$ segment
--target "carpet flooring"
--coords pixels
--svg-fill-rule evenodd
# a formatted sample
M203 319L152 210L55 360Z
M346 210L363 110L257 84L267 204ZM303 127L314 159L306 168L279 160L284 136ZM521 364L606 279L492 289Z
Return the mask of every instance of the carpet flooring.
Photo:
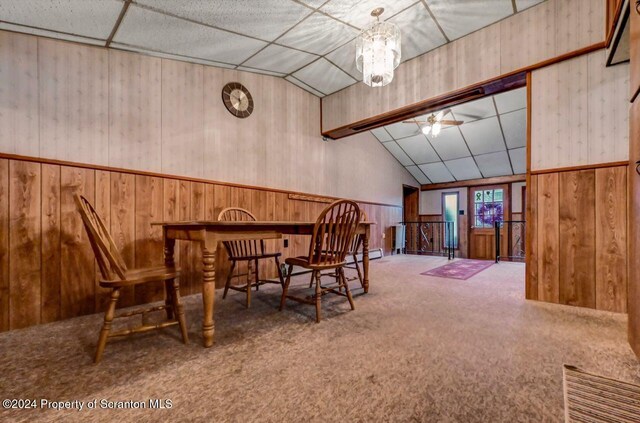
M46 399L50 401L77 401L85 405L83 410L27 409L0 409L0 421L127 421L277 422L296 421L329 422L561 422L563 418L562 365L571 364L590 372L639 384L640 365L626 342L626 315L534 302L524 300L524 265L514 262L497 264L465 281L424 276L419 273L446 264L445 257L395 256L371 262L371 292L355 297L356 311L351 311L344 297L325 296L323 322L313 324L314 307L290 302L284 312L278 312L279 288L275 286L260 290L248 311L243 306L243 293L231 293L225 301L217 291L215 347L203 349L200 334L202 313L199 295L185 298L191 344L181 345L176 327L109 343L101 364L91 364L101 316L92 315L0 334L0 393L3 399ZM171 400L171 409L100 409L100 401L141 401L148 405L148 399ZM295 279L296 289L307 287L308 275ZM86 404L97 399L98 407L90 411Z

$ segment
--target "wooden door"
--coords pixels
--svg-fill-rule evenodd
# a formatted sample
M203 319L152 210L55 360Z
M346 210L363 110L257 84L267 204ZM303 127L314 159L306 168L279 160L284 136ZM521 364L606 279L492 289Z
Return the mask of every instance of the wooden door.
M468 211L469 217L469 258L476 259L495 260L496 256L494 221L500 221L509 220L510 212L510 206L509 202L510 194L510 187L507 183L502 185L470 187L469 192ZM503 247L501 250L504 250L504 235L502 232L501 239Z

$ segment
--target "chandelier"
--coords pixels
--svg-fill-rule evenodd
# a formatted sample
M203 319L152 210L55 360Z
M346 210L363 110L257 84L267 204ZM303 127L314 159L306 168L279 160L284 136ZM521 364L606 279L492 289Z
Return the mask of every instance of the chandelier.
M401 35L398 26L389 22L380 22L379 17L385 10L382 8L376 8L370 14L377 19L362 30L356 41L356 65L358 70L362 72L363 76L363 82L369 86L374 87L381 87L387 85L393 80L394 74L394 69L399 65L401 56Z

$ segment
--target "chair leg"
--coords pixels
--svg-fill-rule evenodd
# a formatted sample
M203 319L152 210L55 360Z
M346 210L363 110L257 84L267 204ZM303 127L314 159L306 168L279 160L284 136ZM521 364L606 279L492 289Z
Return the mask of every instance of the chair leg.
M344 269L340 267L340 273L342 280L342 282L344 285L347 297L352 310L355 310L355 308L353 300L352 295L348 286L347 280L344 273Z
M336 268L334 272L335 272L336 283L338 283L338 288L339 292L342 292L342 285L340 282L340 276L338 268Z
M294 265L289 265L289 268L288 268L286 281L283 288L279 310L282 311L284 307L286 300L286 298L291 279L291 274L293 266Z
M246 302L245 304L246 308L250 308L251 304L251 278L253 270L253 263L250 259L247 263L247 277L246 282L247 280L246 289Z
M223 294L223 299L226 298L233 276L233 273L235 269L236 263L236 261L232 261L231 267L228 275Z
M364 287L364 285L361 270L358 262L357 255L358 254L354 254L353 256L358 278L362 287Z
M310 278L309 288L312 288L315 280L315 272L312 272L312 274Z
M165 282L165 302L167 319L171 321L174 317L174 311L172 306L173 304L173 287L170 279Z
M259 263L258 259L255 259L255 275L256 291L259 291L260 280L259 277Z
M173 286L173 305L174 311L180 327L183 343L186 344L188 343L188 336L186 320L184 311L180 296L179 286L179 282L174 278L172 282Z
M316 323L319 323L321 319L321 299L322 295L321 280L320 271L314 271L313 273L316 279L316 296L315 300L316 312Z
M284 288L284 280L281 267L280 268L280 264L278 256L276 256L274 257L277 268L278 275L280 282L282 288Z
M113 289L108 307L105 313L103 326L100 333L96 351L94 358L94 363L98 363L101 361L102 357L107 341L111 329L111 325L114 318L116 306L118 300L120 295L120 289L118 288Z

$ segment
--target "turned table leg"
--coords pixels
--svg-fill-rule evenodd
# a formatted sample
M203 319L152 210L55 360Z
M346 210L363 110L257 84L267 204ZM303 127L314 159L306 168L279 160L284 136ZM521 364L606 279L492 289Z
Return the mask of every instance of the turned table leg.
M370 229L367 224L363 238L363 284L364 292L368 294L369 286L369 245Z
M203 274L202 297L204 314L203 319L203 334L204 346L208 348L213 345L214 337L214 313L215 291L215 259L216 247L208 248L203 245L202 258L203 256Z

